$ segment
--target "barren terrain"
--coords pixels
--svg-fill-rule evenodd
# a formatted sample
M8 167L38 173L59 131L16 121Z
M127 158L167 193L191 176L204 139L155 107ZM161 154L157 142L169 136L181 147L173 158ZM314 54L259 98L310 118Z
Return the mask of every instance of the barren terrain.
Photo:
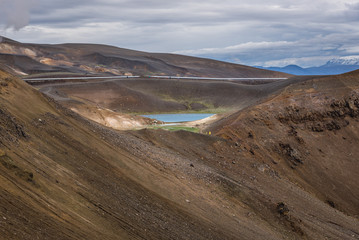
M359 239L359 163L359 71L342 75L315 77L297 77L265 84L253 85L229 81L139 78L135 79L43 83L32 87L15 76L34 68L27 64L41 55L50 59L42 59L42 64L50 66L55 55L65 69L80 69L90 58L107 65L108 54L120 50L107 46L101 46L101 55L94 53L86 57L81 53L100 46L88 45L27 45L6 40L1 49L9 54L0 65L0 239L233 239ZM147 112L212 112L218 114L210 119L189 123L200 128L202 133L148 129L132 130L155 122L132 114ZM160 63L151 57L158 56L168 68L158 65L165 72L188 64L187 58L163 54L148 55L151 68ZM137 61L142 53L121 49L122 54ZM71 57L72 50L86 59L73 65L77 60ZM213 67L212 73L223 71ZM126 59L120 65L131 64ZM64 75L74 74L72 70Z
M358 188L356 184L358 177L357 151L358 131L356 92L358 88L358 74L310 80L287 86L282 93L269 95L268 101L262 99L260 104L255 104L213 125L211 129L218 137L179 131L147 130L124 132L118 132L93 123L68 110L24 83L6 73L1 72L0 116L1 148L0 214L1 236L9 239L227 239L358 239ZM315 114L312 104L320 106ZM301 103L299 107L291 106Z
M21 75L36 74L44 74L52 76L57 76L68 75L69 73L76 74L91 75L95 74L110 75L156 75L210 77L270 77L275 78L292 76L288 74L255 68L242 65L206 59L173 54L155 53L149 53L120 48L112 46L93 44L60 44L56 45L42 44L29 44L17 42L3 37L0 43L0 62L6 62L12 68L15 73Z

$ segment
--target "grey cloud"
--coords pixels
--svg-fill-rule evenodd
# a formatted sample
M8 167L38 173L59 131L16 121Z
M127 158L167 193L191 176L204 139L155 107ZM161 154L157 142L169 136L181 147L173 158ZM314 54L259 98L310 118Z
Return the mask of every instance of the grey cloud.
M355 22L359 21L359 3L354 3L356 4L348 4L347 7L348 8L347 11L344 12L345 19L348 21L352 21Z
M249 64L250 65L262 65L269 66L270 64L274 64L282 66L289 64L299 64L305 67L315 65L320 65L335 56L344 56L350 54L359 54L359 48L355 39L359 39L359 34L354 35L346 34L332 34L325 36L318 36L308 39L300 39L293 41L261 42L249 42L237 45L220 48L208 48L195 50L177 51L176 53L213 58L226 61Z
M36 0L0 0L0 24L4 25L5 28L13 28L16 30L18 30L27 25L29 21L29 12L32 6L33 7L35 3L36 5Z
M357 42L359 30L359 3L352 0L304 0L300 1L276 0L267 1L263 0L223 0L219 2L214 0L201 1L185 0L179 1L157 0L50 0L38 0L39 4L31 10L31 17L30 26L18 33L10 33L10 37L15 36L16 40L38 42L89 42L109 44L140 50L162 52L179 52L199 56L203 56L252 65L257 64L293 62L296 58L301 63L305 60L319 64L328 57L334 55L339 56L355 52L358 48Z

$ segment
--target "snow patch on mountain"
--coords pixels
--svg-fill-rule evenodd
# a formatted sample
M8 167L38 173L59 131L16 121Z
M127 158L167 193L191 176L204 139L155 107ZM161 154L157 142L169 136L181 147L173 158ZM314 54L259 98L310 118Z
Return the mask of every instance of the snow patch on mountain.
M340 74L352 71L359 69L359 55L355 55L351 56L346 56L334 58L330 60L325 64L318 67L314 67L302 68L296 65L290 65L283 67L258 67L264 69L292 74L295 75L333 75Z
M328 61L326 65L359 65L359 55L354 55L356 56L347 56L331 59L333 60Z

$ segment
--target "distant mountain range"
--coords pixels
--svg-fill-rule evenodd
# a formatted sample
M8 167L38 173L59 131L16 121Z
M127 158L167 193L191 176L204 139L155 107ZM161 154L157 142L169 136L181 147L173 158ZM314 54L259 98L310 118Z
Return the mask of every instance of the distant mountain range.
M359 69L359 56L347 56L345 57L341 57L332 59L322 66L316 67L303 68L299 66L295 65L290 65L283 67L263 67L257 66L255 67L269 70L282 72L295 75L331 75L340 74L352 71Z

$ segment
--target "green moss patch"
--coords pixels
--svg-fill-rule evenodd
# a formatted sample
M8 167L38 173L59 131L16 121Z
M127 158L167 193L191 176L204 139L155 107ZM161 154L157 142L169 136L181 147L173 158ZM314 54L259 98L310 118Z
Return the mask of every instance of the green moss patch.
M196 133L199 133L199 128L192 127L180 126L175 125L173 126L155 126L151 128L156 129L162 129L170 131L178 131L182 130Z

